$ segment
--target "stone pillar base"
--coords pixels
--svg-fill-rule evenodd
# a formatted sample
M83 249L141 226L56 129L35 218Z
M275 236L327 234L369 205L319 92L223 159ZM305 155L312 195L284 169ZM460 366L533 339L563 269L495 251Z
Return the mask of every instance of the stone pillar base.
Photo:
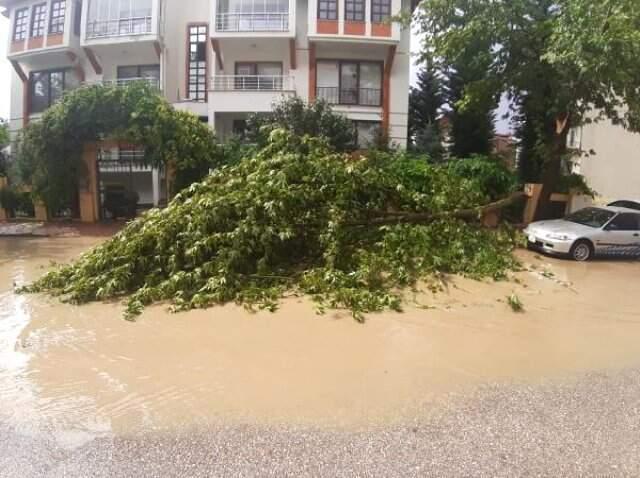
M47 207L42 202L38 201L34 203L35 220L45 222L49 219Z

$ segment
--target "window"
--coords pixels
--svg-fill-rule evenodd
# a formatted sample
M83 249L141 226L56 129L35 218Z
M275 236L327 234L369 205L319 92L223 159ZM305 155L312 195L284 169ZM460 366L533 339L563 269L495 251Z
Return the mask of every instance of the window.
M319 60L317 64L317 97L333 104L361 105L366 106L380 106L382 102L382 62L337 61Z
M388 21L390 17L391 13L391 0L371 0L372 2L371 21L374 23L382 23Z
M365 0L346 0L345 5L345 18L347 21L364 22L365 18Z
M318 19L323 20L337 20L338 16L338 9L337 0L318 0Z
M134 65L132 66L119 66L117 70L117 77L119 81L125 82L128 80L147 80L152 86L159 87L160 75L160 65Z
M247 121L244 119L234 119L232 125L232 129L233 135L242 140L246 139L247 129Z
M282 63L276 62L239 62L235 64L235 70L236 78L234 88L242 90L280 90L283 88L282 75L283 68Z
M51 4L51 13L49 29L49 34L60 34L64 32L65 17L66 11L66 0L53 0Z
M45 31L46 19L46 3L42 3L33 6L31 19L31 30L30 37L40 37L44 36Z
M286 31L289 27L288 20L289 0L220 0L218 3L216 29L220 31Z
M368 148L374 145L379 134L381 126L381 122L371 121L353 121L356 133L356 143L359 148Z
M13 37L14 42L18 41L22 41L26 39L27 33L28 8L23 8L16 11L15 15L15 19Z
M576 127L569 130L567 141L567 146L572 149L580 149L581 147L582 128Z
M74 35L79 36L81 32L82 9L82 2L79 1L75 3L74 14Z
M607 225L606 229L613 231L640 231L640 215L631 213L622 213L617 216Z
M206 50L207 42L207 25L196 25L189 27L188 60L187 85L187 97L192 100L201 101L206 101L207 52Z
M148 34L152 32L152 0L90 0L87 18L87 36L92 38L123 35Z
M47 71L32 72L30 75L30 113L38 113L43 111L53 104L57 100L62 97L64 92L79 86L79 82L76 76L69 70L51 70Z

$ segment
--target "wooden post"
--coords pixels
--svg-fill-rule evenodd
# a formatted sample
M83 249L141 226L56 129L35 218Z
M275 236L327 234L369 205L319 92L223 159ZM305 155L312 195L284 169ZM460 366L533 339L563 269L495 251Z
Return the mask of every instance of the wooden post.
M309 88L308 97L310 103L316 100L317 77L316 64L316 47L315 43L309 42L309 59L308 57L309 64Z
M83 161L85 165L86 176L83 178L79 178L79 196L80 216L81 222L90 223L96 223L99 219L98 195L97 172L97 145L94 143L86 143L83 149Z
M542 184L532 183L527 183L524 187L525 194L528 198L527 201L523 216L523 223L526 225L530 223L534 220L541 192L542 192Z
M0 205L0 222L4 222L8 220L9 219L7 211L2 207ZM0 191L8 186L8 182L6 177L0 177Z
M46 206L43 202L39 201L34 201L34 204L35 220L43 222L45 222L49 220L49 216L48 211Z

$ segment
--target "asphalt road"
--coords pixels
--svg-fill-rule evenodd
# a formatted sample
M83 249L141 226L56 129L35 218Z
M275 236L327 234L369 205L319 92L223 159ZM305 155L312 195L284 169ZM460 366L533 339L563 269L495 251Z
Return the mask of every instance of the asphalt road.
M270 476L277 477L368 477L485 476L489 477L540 476L640 476L640 369L591 374L567 381L529 385L504 385L486 386L468 395L451 399L429 418L386 429L351 431L239 425L218 426L178 433L153 433L127 438L98 438L74 449L65 448L46 433L31 435L0 423L0 476L25 478L38 476L67 477L234 477Z

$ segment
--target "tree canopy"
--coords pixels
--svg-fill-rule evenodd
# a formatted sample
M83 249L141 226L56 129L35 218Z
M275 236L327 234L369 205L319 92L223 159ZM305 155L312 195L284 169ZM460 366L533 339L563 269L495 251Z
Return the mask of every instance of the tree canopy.
M247 123L247 136L249 141L256 144L260 147L264 146L268 143L271 131L278 129L284 129L298 136L310 135L325 138L330 146L336 151L349 151L356 148L356 135L353 122L343 115L336 114L326 101L320 100L308 103L299 97L295 96L283 100L273 105L272 111L267 113L255 113L249 116Z
M151 165L173 164L176 170L175 188L180 189L200 179L223 160L212 130L195 115L175 109L151 87L144 82L137 82L125 87L95 85L82 87L65 94L62 99L47 109L39 119L30 123L23 131L18 141L17 168L24 183L31 185L33 194L40 199L51 209L56 209L68 203L84 171L81 159L84 143L110 138L145 147L145 162Z
M482 54L486 70L486 76L464 91L464 101L472 103L506 91L517 105L526 99L529 114L535 119L534 124L537 147L544 161L541 172L543 185L540 213L546 214L551 194L561 175L563 159L567 157L566 137L570 129L588 122L608 118L634 131L640 130L640 11L637 0L423 0L417 10L418 27L425 35L424 56L442 67L453 64L481 44L489 46Z
M222 167L177 195L165 209L155 209L127 225L125 229L72 264L54 270L24 290L33 292L48 291L76 303L128 296L127 317L132 317L152 302L169 300L177 310L200 308L231 301L273 309L280 297L289 291L310 294L322 307L349 308L360 321L363 312L401 307L401 288L437 273L457 273L475 277L501 278L516 264L510 252L516 242L510 232L485 230L472 220L477 217L476 207L509 194L514 185L512 176L497 163L480 158L435 165L394 153L371 152L354 158L348 153L338 153L322 138L295 135L283 129L273 129L265 147L244 157L236 164ZM471 222L462 220L451 212L471 207Z

